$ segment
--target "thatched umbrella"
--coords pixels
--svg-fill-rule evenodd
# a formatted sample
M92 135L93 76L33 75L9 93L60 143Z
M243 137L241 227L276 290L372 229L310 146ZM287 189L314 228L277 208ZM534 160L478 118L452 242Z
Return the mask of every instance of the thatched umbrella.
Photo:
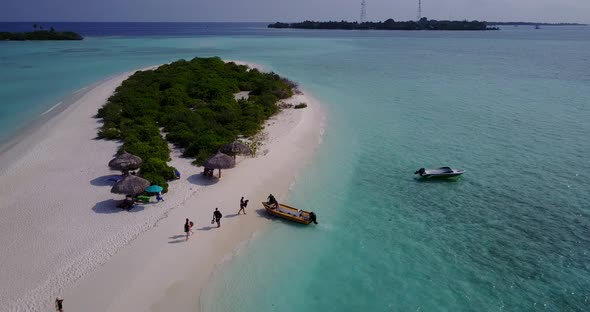
M220 150L222 152L226 154L230 155L234 157L234 160L237 154L247 155L252 153L252 151L248 146L241 142L237 140L227 144L223 145Z
M146 188L150 186L150 182L147 180L137 176L133 175L128 175L118 182L112 187L111 192L114 193L134 196L143 192Z
M216 154L205 161L204 166L206 168L215 169L219 169L219 177L221 177L221 169L229 169L235 167L235 160L231 157L218 151L217 154Z
M122 171L127 176L129 170L135 170L139 168L142 164L143 160L139 157L126 152L122 152L124 153L111 160L108 164L109 167L114 170L118 170Z

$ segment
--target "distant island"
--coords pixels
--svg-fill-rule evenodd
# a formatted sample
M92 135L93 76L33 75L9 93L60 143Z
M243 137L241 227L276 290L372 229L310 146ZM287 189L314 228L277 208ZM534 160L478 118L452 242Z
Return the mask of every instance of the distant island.
M38 26L37 24L33 24L34 31L30 32L0 32L0 41L6 40L13 41L40 40L83 40L82 36L74 32L58 32L52 27L48 30L44 30L42 26Z
M521 26L519 25L528 26L537 26L535 25L544 26L586 26L589 24L571 23L545 23L525 22L488 22L489 25L516 25Z
M363 22L363 23L343 21L338 22L336 21L318 22L314 21L307 21L296 23L285 23L277 22L273 24L269 24L267 28L286 28L309 29L329 29L352 30L436 30L459 31L473 31L498 30L498 27L488 27L488 22L472 21L467 21L429 20L425 17L417 21L396 21L389 19L383 22Z

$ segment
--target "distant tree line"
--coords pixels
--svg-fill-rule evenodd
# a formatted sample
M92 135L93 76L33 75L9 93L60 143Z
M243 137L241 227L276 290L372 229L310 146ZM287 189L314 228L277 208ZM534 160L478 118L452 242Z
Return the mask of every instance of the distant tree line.
M27 40L81 40L84 38L82 36L74 32L58 32L52 27L48 30L44 30L42 25L33 24L32 26L34 30L33 32L0 32L0 40L24 41Z
M286 28L309 29L331 29L354 30L449 30L453 31L470 30L498 30L494 27L488 27L487 22L473 21L465 21L429 20L425 17L417 21L396 21L392 19L388 19L383 22L363 22L363 23L343 21L329 21L325 22L307 21L296 23L283 23L279 22L267 25L270 28Z
M166 163L170 160L170 152L166 140L183 149L184 157L195 157L195 163L200 164L219 149L221 145L228 143L236 139L239 135L252 136L262 129L263 123L271 116L279 111L277 101L292 97L295 84L273 73L264 73L246 66L223 62L220 58L196 58L190 61L181 60L160 67L155 70L138 71L122 83L115 93L98 112L97 117L102 118L104 123L98 134L99 138L123 141L119 152L126 151L142 158L144 162L139 173L152 183L167 187L167 180L174 178L173 168ZM235 100L234 94L241 91L250 91L247 99Z
M488 22L489 25L521 25L528 26L526 25L533 26L537 25L550 26L587 26L587 24L573 23L545 23L525 22Z

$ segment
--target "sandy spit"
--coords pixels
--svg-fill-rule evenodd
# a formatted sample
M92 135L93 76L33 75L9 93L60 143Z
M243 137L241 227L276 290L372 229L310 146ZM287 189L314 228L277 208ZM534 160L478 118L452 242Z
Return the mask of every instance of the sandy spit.
M165 202L144 204L127 212L114 207L121 197L110 193L112 182L108 179L118 173L109 170L107 163L115 154L119 143L94 139L100 124L93 116L131 71L104 80L85 89L53 110L55 115L0 154L0 268L0 304L10 311L46 311L53 308L53 299L58 295L64 298L64 305L67 311L197 311L200 292L220 261L241 243L271 221L261 210L260 203L271 191L279 200L285 197L298 172L308 164L320 142L325 116L317 100L304 93L289 99L291 103L305 102L309 107L300 110L286 109L266 123L258 158L239 157L236 168L223 171L222 180L212 181L200 177L201 168L191 165L192 159L180 158L180 151L174 150L172 164L182 173L181 179L171 183ZM186 217L195 222L195 234L186 243L181 229ZM221 228L212 228L210 222L215 206L224 214ZM250 200L246 215L236 215L241 195ZM244 63L260 69L259 65Z

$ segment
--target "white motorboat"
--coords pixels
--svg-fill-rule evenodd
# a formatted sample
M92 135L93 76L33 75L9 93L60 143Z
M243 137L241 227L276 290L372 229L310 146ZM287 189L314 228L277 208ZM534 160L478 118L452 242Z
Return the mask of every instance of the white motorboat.
M449 167L441 167L439 168L433 169L429 169L421 168L414 173L414 174L418 174L422 177L427 178L445 178L456 177L461 175L466 171L462 169L453 169Z

